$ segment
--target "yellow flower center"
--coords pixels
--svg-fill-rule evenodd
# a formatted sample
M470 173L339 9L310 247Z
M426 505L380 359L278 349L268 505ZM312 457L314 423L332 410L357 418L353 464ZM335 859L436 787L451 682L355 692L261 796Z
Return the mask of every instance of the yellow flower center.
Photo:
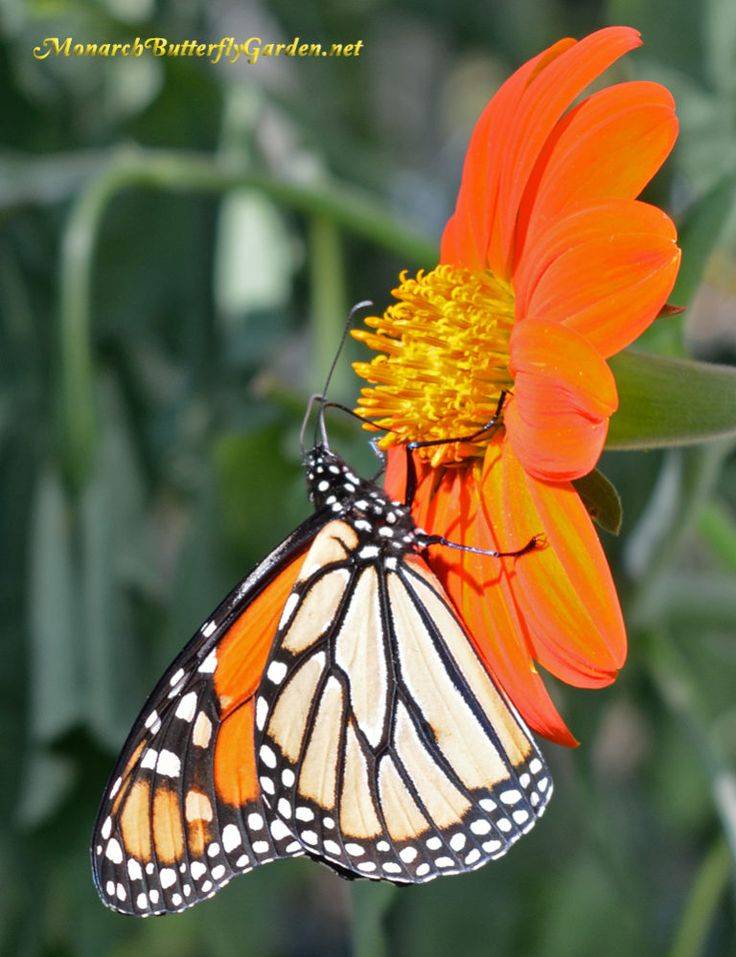
M509 340L514 320L514 295L510 284L495 277L490 271L474 271L454 265L441 265L429 272L419 271L415 278L402 273L400 286L391 292L397 301L388 307L383 316L366 318L367 330L355 330L353 336L380 353L369 362L355 362L354 370L372 385L362 390L356 411L388 432L379 442L383 446L414 440L432 440L472 434L483 427L493 417L502 391L513 385L509 369ZM435 465L458 461L481 452L490 434L473 443L454 443L421 450Z

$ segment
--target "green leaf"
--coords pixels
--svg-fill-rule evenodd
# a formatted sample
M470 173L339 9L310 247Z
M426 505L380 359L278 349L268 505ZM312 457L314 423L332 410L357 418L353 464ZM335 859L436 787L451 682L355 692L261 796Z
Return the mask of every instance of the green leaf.
M736 368L668 357L649 355L626 350L609 361L618 386L620 403L618 411L612 417L606 446L607 450L626 450L697 444L709 440L736 435Z
M54 469L49 468L40 476L34 502L30 543L30 596L29 603L31 646L31 699L32 705L31 732L38 741L49 742L70 729L79 719L82 706L81 666L79 648L79 619L77 601L80 590L77 564L74 559L73 538L73 515L66 498L60 476Z
M688 209L679 229L679 242L683 251L683 257L676 284L669 298L671 302L685 306L689 304L702 280L709 259L720 239L726 224L733 212L736 192L736 175L730 174L721 179L714 187Z
M621 499L615 487L605 475L596 469L573 482L575 487L591 517L601 528L615 535L619 534L621 529L623 514Z

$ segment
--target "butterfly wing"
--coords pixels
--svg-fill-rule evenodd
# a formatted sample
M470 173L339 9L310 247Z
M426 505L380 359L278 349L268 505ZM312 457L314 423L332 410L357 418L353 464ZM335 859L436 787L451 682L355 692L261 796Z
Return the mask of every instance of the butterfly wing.
M140 916L181 910L216 892L235 875L278 857L303 853L282 822L273 820L261 799L254 754L254 697L286 602L311 540L326 519L317 512L266 558L218 607L163 676L137 719L108 784L95 825L91 850L95 884L104 903L119 911Z
M319 533L299 574L275 640L256 703L256 752L260 783L271 809L309 853L358 876L389 879L400 883L422 883L437 876L474 869L504 853L542 814L552 792L549 774L528 730L481 664L438 580L418 555L381 559L377 549L358 551L358 536L347 522L333 521Z

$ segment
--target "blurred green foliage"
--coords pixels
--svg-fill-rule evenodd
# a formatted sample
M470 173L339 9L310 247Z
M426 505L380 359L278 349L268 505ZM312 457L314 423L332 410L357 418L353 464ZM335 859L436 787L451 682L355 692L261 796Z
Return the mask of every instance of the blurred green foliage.
M611 74L662 80L676 94L683 132L676 153L648 196L671 210L683 224L684 268L673 302L691 306L684 319L660 319L643 344L654 352L732 362L736 357L736 7L731 0L459 0L451 5L417 0L310 0L306 3L7 0L0 9L2 105L0 161L0 535L3 551L0 693L0 949L10 955L259 955L532 955L578 957L630 954L723 955L735 953L736 761L736 461L730 444L606 455L601 466L622 494L623 534L605 541L630 622L631 659L616 686L594 694L553 689L582 746L575 754L547 745L558 791L543 824L508 858L475 874L405 891L345 883L309 862L283 862L234 882L212 901L176 918L137 922L110 913L98 902L90 880L87 841L106 776L135 712L163 667L232 584L307 511L298 461L297 429L305 395L323 378L349 304L368 297L383 305L400 267L430 264L458 182L463 151L474 116L508 70L558 37L621 21L642 29L647 45ZM153 35L208 38L229 35L366 41L362 59L210 65L192 60L33 60L30 50L45 35L114 40ZM336 423L341 446L357 466L370 464L364 436ZM357 387L344 357L336 392L349 402Z

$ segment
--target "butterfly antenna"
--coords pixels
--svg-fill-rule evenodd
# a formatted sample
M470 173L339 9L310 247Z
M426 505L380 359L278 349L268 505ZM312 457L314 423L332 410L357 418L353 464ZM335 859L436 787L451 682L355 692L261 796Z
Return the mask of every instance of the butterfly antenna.
M324 417L324 409L329 387L356 313L362 309L373 307L373 302L369 300L364 300L357 303L351 308L345 323L339 343L327 375L322 392L310 397L304 422L302 426L300 441L304 452L304 432L313 404L319 400L320 407L314 434L314 445L317 441L317 428L320 430L322 443L325 448L329 448Z
M342 334L335 354L329 369L322 392L322 397L326 400L330 384L337 365L338 360L346 341L356 313L362 309L373 307L373 301L365 300L359 302L352 307L345 322Z

